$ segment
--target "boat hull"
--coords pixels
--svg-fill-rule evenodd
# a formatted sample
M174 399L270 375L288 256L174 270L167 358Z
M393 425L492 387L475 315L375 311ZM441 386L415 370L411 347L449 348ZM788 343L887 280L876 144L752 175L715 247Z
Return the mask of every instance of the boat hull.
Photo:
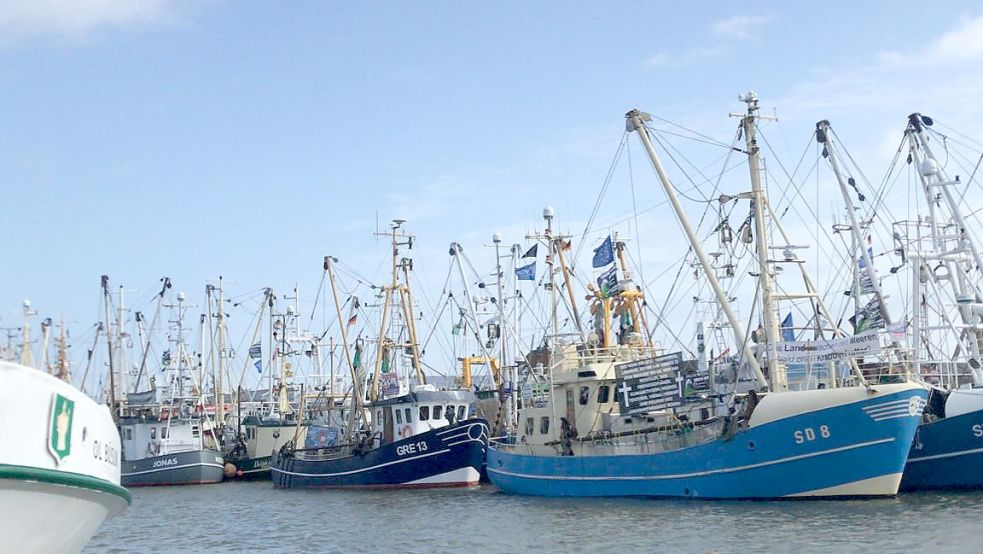
M901 485L903 491L941 489L983 489L983 409L952 417L948 417L919 426L912 444Z
M234 464L236 468L234 478L238 480L257 481L270 480L270 470L271 456L262 456L262 457L231 459L226 462Z
M516 453L521 446L501 447L491 444L488 456L488 473L493 484L508 493L544 496L616 496L683 497L715 499L766 499L796 497L891 496L897 493L909 446L927 397L925 390L915 385L879 386L877 395L839 390L783 394L807 395L817 405L805 411L788 415L774 414L766 421L756 423L753 415L749 428L737 432L728 440L721 438L683 449L648 453L581 456L539 456ZM824 392L835 393L848 401L822 408Z
M222 481L224 465L221 453L210 449L202 449L175 453L129 461L123 461L121 475L122 484L127 487L175 485L208 484Z
M4 510L4 517L0 519L0 552L41 553L61 553L80 552L105 519L125 511L130 501L129 493L119 486L83 475L41 471L36 468L0 466L0 506L17 508Z
M307 459L279 453L273 455L270 466L273 483L278 488L427 488L474 486L478 484L487 449L488 425L484 419L471 419L459 423L425 432L360 454L352 454L332 459Z

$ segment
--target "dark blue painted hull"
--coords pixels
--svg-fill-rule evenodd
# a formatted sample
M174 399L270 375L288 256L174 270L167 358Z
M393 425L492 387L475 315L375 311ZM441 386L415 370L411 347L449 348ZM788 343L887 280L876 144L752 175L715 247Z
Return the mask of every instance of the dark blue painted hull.
M905 491L935 489L968 489L983 488L983 410L922 424L918 428L911 448L900 488Z
M327 450L305 450L274 454L270 462L271 475L274 485L279 488L391 488L410 487L427 488L477 485L485 459L488 436L488 425L484 419L472 419L423 433L360 454Z

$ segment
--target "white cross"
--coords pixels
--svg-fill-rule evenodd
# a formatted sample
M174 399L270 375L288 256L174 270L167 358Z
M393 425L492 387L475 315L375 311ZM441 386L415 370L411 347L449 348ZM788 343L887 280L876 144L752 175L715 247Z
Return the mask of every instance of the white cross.
M681 374L677 373L675 381L676 381L677 387L678 395L681 399L684 395L684 389L683 384L684 380Z
M618 391L623 397L624 406L629 407L629 397L628 393L633 389L628 386L626 381L623 381L621 387L619 387Z

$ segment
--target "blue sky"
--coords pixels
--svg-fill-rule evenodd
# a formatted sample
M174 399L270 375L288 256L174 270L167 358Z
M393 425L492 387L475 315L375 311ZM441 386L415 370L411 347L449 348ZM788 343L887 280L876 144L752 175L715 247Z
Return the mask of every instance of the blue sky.
M983 135L983 10L976 1L952 2L930 9L917 2L754 2L637 3L633 2L363 3L130 0L14 0L0 4L0 176L4 271L0 280L0 326L18 325L20 300L29 297L44 316L64 317L81 330L97 319L100 274L148 296L163 274L199 301L206 280L224 275L233 290L317 288L322 256L330 253L372 275L388 247L371 237L377 219L405 218L419 238L415 256L433 282L447 271L447 243L457 241L488 265L483 245L496 230L511 244L539 226L542 206L555 206L562 227L580 236L621 136L625 111L636 106L729 141L735 124L726 113L740 110L736 94L754 88L767 108L777 110L790 151L798 152L818 119L829 118L874 175L884 171L910 111L931 113L979 139ZM646 271L660 271L679 251L645 239ZM637 195L640 204L660 197L648 183ZM626 210L607 201L603 212L612 219ZM587 239L598 243L608 231L594 230Z

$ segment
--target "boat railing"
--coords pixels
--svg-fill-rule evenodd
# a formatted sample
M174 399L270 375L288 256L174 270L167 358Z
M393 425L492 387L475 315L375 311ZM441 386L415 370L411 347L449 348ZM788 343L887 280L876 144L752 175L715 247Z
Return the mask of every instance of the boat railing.
M718 417L695 422L679 422L673 424L614 433L604 432L591 435L571 441L571 447L575 455L607 455L637 452L647 453L673 451L714 441L727 436L729 418ZM516 441L509 437L489 440L495 449L502 451L510 451L517 454L534 454L533 445L522 441ZM559 456L563 450L563 441L555 440L538 445L554 448Z
M299 449L291 451L295 459L307 461L323 461L337 459L347 457L352 455L354 446L350 444L335 445L337 446Z

